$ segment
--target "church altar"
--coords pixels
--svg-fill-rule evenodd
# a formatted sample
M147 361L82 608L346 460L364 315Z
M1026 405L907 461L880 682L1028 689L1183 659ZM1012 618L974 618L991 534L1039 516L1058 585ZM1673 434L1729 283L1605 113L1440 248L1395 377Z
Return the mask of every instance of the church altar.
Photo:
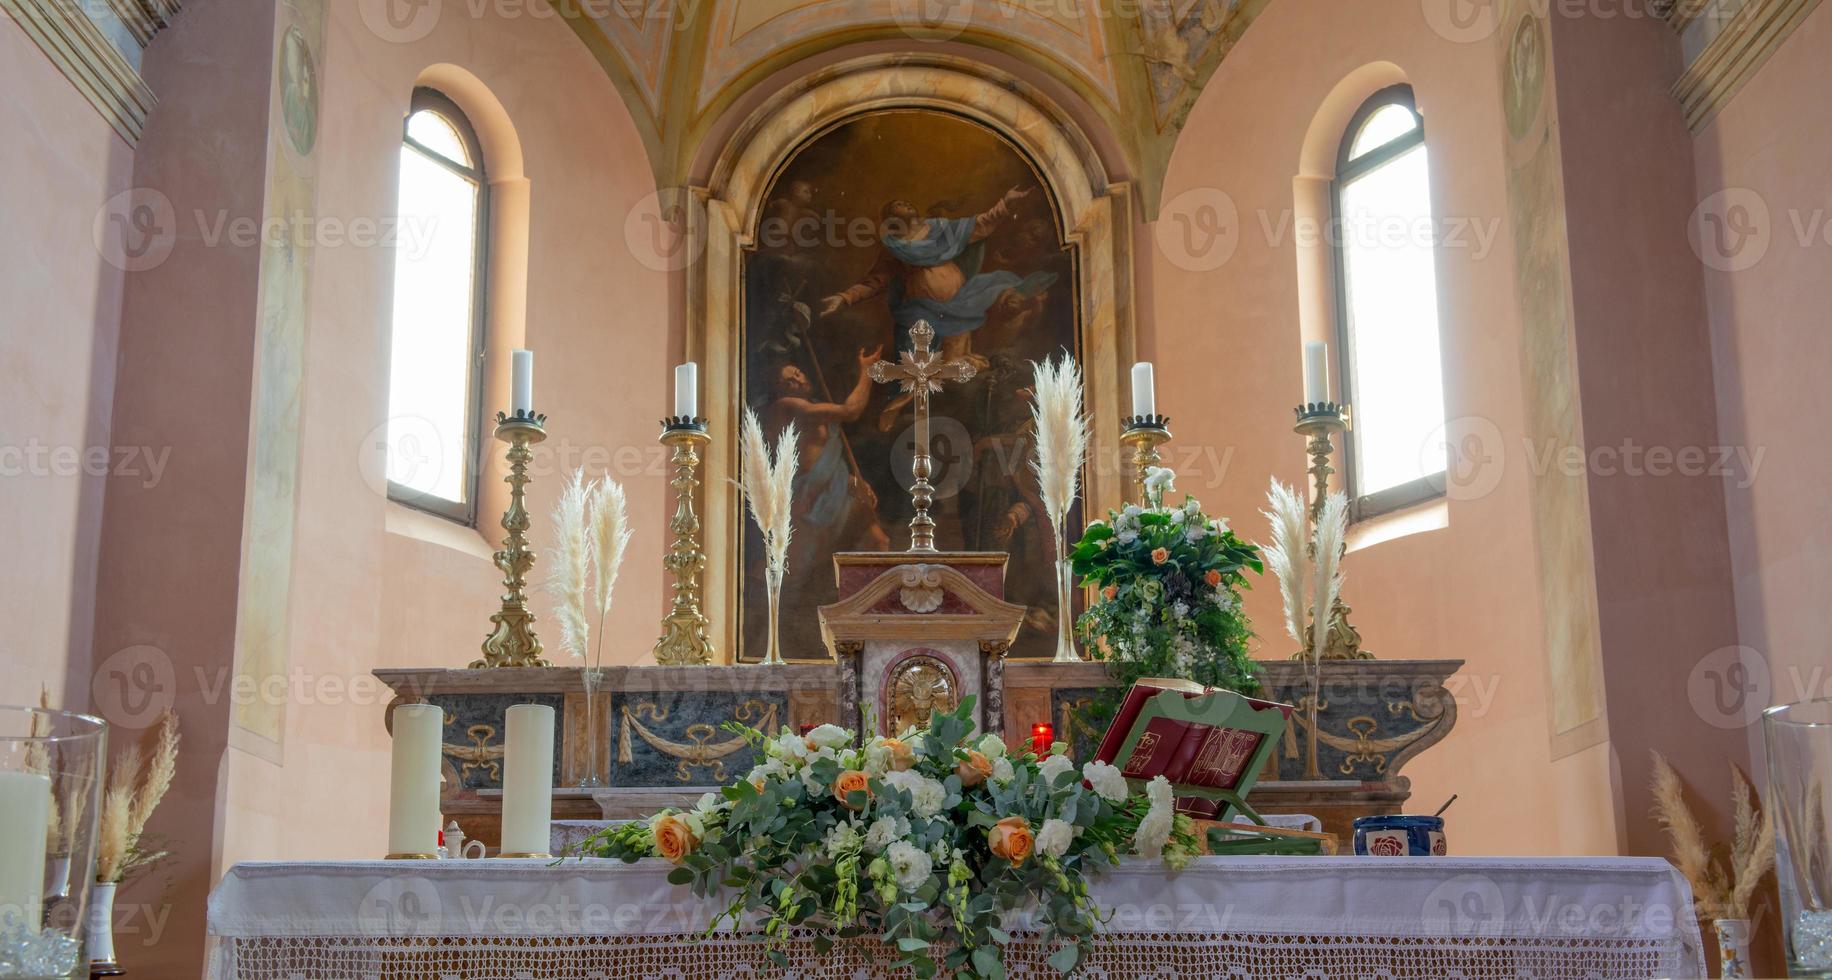
M1586 977L1601 979L1705 976L1699 933L1686 880L1663 860L1644 858L1338 858L1210 857L1170 874L1154 861L1125 864L1092 884L1092 895L1109 917L1085 967L1094 976L1169 976L1465 978ZM615 980L668 976L691 980L756 975L764 947L755 937L730 931L701 936L717 904L666 882L667 862L475 860L415 863L248 863L233 867L209 899L210 980L396 980L427 977L456 980L528 976L569 980ZM870 970L861 946L841 945L817 957L810 941L789 944L792 977L853 978ZM1043 962L1047 951L1023 940L1024 922L1011 923L1018 935L1007 960L1012 977L1054 975Z

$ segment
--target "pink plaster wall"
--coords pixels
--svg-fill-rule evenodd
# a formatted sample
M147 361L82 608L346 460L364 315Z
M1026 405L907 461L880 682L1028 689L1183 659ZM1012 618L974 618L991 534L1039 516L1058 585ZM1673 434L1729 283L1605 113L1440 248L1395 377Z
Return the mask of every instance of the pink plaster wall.
M12 636L0 661L0 703L36 704L41 687L48 688L53 704L88 709L95 580L106 472L119 461L109 454L84 461L81 454L110 447L115 366L124 271L104 259L91 234L92 220L130 186L132 150L8 16L0 19L0 129L9 134L0 144L0 209L14 233L0 239L0 291L7 297L0 318L0 538L16 558L0 570L0 588L14 612Z
M1832 506L1822 489L1832 472L1826 461L1821 422L1832 404L1824 373L1832 360L1832 338L1825 329L1826 310L1832 303L1832 281L1824 274L1832 251L1826 219L1832 210L1826 175L1832 158L1832 109L1822 95L1832 81L1832 8L1818 7L1692 143L1698 208L1693 226L1720 219L1738 205L1754 209L1756 232L1727 251L1711 250L1704 270L1721 439L1764 455L1753 480L1734 475L1725 480L1739 638L1755 684L1744 696L1750 707L1832 696L1832 609L1825 599L1832 586ZM1762 760L1759 725L1749 724L1728 733L1749 740L1752 758Z
M1303 441L1291 433L1292 407L1302 398L1298 255L1289 219L1306 131L1340 81L1373 62L1391 62L1412 83L1426 121L1436 217L1480 225L1492 244L1439 249L1442 350L1447 417L1486 420L1508 448L1490 491L1448 501L1448 525L1359 548L1348 558L1346 594L1369 649L1381 658L1456 658L1468 661L1458 677L1459 723L1452 736L1409 764L1415 806L1428 809L1459 792L1454 844L1460 853L1613 853L1618 845L1608 753L1601 747L1552 759L1525 462L1518 450L1524 425L1511 233L1508 229L1499 77L1491 44L1448 41L1428 27L1418 5L1323 0L1270 5L1225 61L1195 106L1171 162L1160 216L1139 246L1154 327L1141 333L1141 354L1157 361L1161 409L1171 415L1181 484L1253 538L1267 534L1261 511L1269 474L1291 484L1305 480ZM1231 257L1210 272L1182 246L1180 221L1207 202L1236 206L1238 243ZM1275 580L1268 578L1248 599L1265 658L1287 655ZM1521 806L1526 787L1560 806Z

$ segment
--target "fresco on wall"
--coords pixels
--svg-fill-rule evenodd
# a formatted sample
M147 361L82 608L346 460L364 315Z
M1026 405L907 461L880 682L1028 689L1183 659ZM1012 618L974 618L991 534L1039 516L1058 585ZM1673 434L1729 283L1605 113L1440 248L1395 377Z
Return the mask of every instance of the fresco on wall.
M1011 552L1006 597L1031 609L1013 656L1051 655L1056 617L1050 531L1031 471L1030 363L1063 349L1080 354L1074 256L1064 248L1050 191L1025 156L991 130L953 115L924 110L893 110L858 116L799 149L770 188L745 268L743 398L772 438L792 421L801 431L802 468L795 485L795 530L783 595L782 640L786 657L824 657L815 609L836 599L831 557L838 552L907 549L914 420L908 395L869 382L866 366L909 346L908 330L919 319L931 323L948 358L968 358L981 370L975 381L950 385L932 400L939 549ZM747 522L741 558L742 658L761 656L767 619L761 539Z
M260 320L257 325L234 663L238 689L284 692L289 668L289 612L300 462L304 347L311 268L311 247L299 243L297 234L266 235L261 258ZM267 217L269 228L301 220L316 213L316 174L312 155L318 130L319 87L314 50L321 45L324 29L323 0L289 0L281 5L275 57L275 86L269 126ZM276 760L284 739L284 697L239 697L233 705L231 744Z

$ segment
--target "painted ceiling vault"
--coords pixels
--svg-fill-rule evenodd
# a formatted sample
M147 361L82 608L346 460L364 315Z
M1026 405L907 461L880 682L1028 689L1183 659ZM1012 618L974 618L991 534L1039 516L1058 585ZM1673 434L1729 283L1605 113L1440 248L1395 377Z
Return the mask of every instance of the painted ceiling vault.
M1178 131L1206 80L1268 0L596 0L561 0L558 6L622 92L641 131L660 186L685 184L705 137L722 114L763 78L816 54L859 42L902 42L913 51L931 51L942 45L995 50L1025 63L1067 85L1110 130L1149 210L1155 210L1156 190Z

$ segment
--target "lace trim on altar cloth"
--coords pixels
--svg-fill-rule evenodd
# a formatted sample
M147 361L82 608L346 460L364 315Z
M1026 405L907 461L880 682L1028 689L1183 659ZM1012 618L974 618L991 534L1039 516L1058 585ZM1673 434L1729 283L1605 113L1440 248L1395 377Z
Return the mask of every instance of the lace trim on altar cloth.
M697 935L504 939L216 938L209 980L645 980L717 980L772 977L835 980L893 976L884 946L852 940L818 955L809 937L799 937L783 947L791 966L786 974L766 960L764 944L748 937ZM1615 980L1684 976L1696 970L1677 943L1646 939L1311 937L1158 933L1101 936L1078 976L1097 978L1349 978L1356 980L1509 980L1567 978ZM1012 978L1057 977L1046 962L1050 948L1022 940L1006 948L1007 974Z

